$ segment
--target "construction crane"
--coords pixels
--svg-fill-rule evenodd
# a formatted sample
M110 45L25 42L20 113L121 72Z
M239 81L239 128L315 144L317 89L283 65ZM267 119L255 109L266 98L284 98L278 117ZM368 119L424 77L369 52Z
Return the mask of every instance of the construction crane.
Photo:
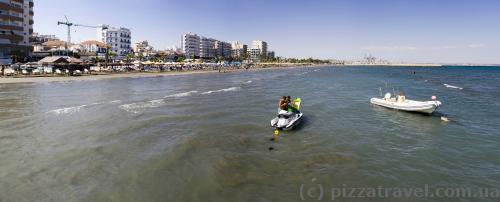
M57 24L60 25L66 25L67 27L67 43L65 45L65 49L68 50L68 44L71 44L71 27L74 26L82 27L93 28L100 28L107 29L107 27L105 26L94 26L88 25L76 24L69 21L66 15L65 14L65 18L66 22L64 22L58 21Z

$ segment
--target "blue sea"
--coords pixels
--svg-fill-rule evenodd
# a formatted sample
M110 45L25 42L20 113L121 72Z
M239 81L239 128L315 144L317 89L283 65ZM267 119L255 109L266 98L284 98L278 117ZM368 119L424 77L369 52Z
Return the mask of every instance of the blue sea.
M186 75L24 84L0 84L0 201L317 201L500 201L500 67L348 67L316 67ZM403 92L409 100L429 100L434 94L443 105L431 115L402 112L371 105L369 100L386 92ZM276 115L278 99L284 95L301 98L304 118L301 124L292 131L284 132L274 141L270 141L274 131L268 124ZM394 191L413 190L406 196ZM383 192L367 195L371 189ZM460 190L468 191L470 195L461 195ZM448 117L449 122L442 121L440 117ZM346 193L353 189L357 192L352 195Z

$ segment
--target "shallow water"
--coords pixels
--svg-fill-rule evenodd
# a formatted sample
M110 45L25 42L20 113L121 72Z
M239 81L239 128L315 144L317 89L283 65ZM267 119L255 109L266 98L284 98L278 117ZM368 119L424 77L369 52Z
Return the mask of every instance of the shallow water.
M331 200L330 187L421 187L425 185L436 187L500 188L500 68L482 67L404 68L369 67L347 67L343 68L310 68L217 74L190 75L29 84L0 84L0 201L281 201L316 200L320 196L318 187L326 189L320 199ZM386 91L403 91L408 99L427 100L434 94L444 105L432 116L395 111L370 105L369 98L380 96L379 87ZM283 133L276 142L268 141L274 131L268 126L277 111L277 102L281 95L301 96L304 121L296 130ZM414 201L432 201L436 198L408 197ZM440 120L440 116L447 116L451 121L446 123ZM499 198L480 198L486 201L498 201ZM458 201L456 197L438 200ZM368 201L384 200L380 198L364 199Z

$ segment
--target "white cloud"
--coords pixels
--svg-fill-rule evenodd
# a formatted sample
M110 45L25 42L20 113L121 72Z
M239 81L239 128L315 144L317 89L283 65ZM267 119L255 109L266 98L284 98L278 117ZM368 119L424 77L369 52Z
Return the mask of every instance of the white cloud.
M412 46L366 46L368 47L363 47L362 50L369 51L412 51L417 50L417 48Z
M456 49L459 47L457 46L451 46L448 45L444 46L436 48L437 49Z
M483 48L486 46L482 43L477 43L479 44L470 44L466 47L471 48Z

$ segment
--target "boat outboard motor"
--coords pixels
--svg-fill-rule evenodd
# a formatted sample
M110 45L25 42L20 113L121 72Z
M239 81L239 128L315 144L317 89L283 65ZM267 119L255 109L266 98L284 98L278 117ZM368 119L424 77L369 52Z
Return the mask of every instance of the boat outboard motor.
M386 93L384 97L385 100L389 100L391 98L391 94L390 93Z

